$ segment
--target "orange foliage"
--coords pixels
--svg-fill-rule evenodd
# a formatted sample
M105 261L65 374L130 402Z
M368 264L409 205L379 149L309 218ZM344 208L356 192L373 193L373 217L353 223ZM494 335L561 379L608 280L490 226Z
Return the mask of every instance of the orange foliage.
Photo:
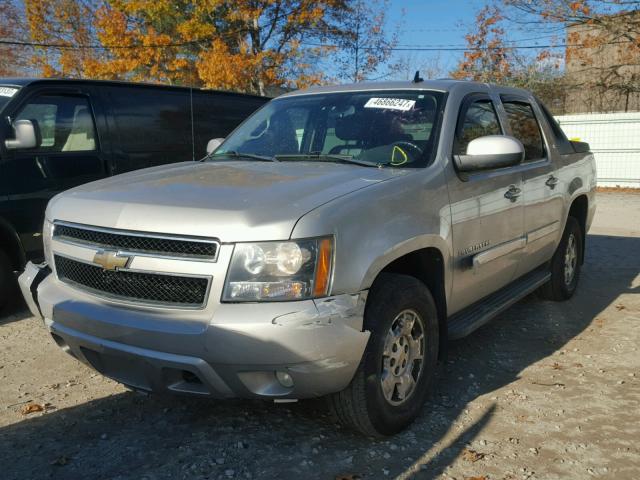
M14 4L10 2L0 2L0 19L3 19L0 23L0 38L5 39L13 39L24 40L24 26L20 20L20 16L18 11ZM25 49L18 46L0 45L0 76L18 76L24 66Z
M452 74L453 78L489 82L499 82L511 76L511 66L508 60L507 49L504 44L504 31L499 23L504 19L498 7L484 6L476 16L475 31L466 35L465 37L469 50L465 51L463 58L456 70Z
M343 35L340 25L349 9L350 0L24 0L31 40L56 46L37 48L31 64L45 76L60 76L134 80L190 85L264 93L268 86L303 86L324 80L315 60L328 49L306 44L327 42Z

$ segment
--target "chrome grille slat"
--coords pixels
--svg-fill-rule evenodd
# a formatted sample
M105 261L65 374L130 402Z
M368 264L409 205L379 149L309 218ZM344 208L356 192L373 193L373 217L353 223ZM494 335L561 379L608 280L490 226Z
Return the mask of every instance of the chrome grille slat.
M205 304L208 292L209 282L208 278L123 270L115 271L107 271L98 266L75 260L59 255L54 255L57 276L61 281L77 286L82 289L99 294L130 301L181 307L201 307Z
M60 241L86 245L90 247L114 249L130 252L158 256L165 256L183 258L190 258L202 260L215 260L219 249L219 243L214 240L186 238L185 239L155 234L145 234L136 232L112 231L95 227L73 225L62 223L55 223L53 238Z

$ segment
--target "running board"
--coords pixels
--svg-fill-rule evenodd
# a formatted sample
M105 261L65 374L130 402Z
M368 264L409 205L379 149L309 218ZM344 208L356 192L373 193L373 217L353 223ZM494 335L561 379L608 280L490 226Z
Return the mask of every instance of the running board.
M448 324L448 333L449 339L459 339L468 335L491 320L495 316L501 313L548 281L551 274L547 269L543 270L538 269L524 276L478 302L449 317Z

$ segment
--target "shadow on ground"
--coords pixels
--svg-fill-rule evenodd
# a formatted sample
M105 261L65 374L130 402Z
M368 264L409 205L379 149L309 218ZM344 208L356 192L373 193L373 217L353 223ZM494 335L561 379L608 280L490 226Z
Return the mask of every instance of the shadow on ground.
M388 468L391 475L407 473L414 463L444 437L470 401L514 382L527 367L547 357L585 330L600 312L625 293L640 293L630 285L640 271L640 238L589 236L587 258L578 294L566 303L545 302L530 296L469 337L450 345L449 360L444 368L432 399L415 425L387 443L360 437L336 426L320 401L309 401L289 406L249 401L214 401L188 398L142 397L133 393L116 394L0 428L0 462L3 478L217 478L233 467L235 477L242 478L249 472L253 478L331 478L346 472L358 473L367 478L380 478L382 468ZM480 432L496 412L490 404L485 413L436 455L420 470L408 475L417 478L433 478L443 471ZM389 459L369 452L388 452L391 444L403 447ZM313 468L300 464L299 453L313 460ZM295 458L295 463L288 463L289 456Z

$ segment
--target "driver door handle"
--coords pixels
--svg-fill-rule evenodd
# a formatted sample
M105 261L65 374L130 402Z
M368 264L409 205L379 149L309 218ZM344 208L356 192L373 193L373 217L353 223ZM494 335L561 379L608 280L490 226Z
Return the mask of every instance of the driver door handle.
M516 185L511 185L507 191L506 193L505 191L504 197L514 202L517 200L521 193L521 189L515 186Z
M558 178L552 175L546 180L545 184L552 189L554 189L556 185L557 185L559 181Z
M46 172L45 166L43 163L43 159L40 157L36 156L35 158L35 162L40 172L44 179L45 179L49 178Z

